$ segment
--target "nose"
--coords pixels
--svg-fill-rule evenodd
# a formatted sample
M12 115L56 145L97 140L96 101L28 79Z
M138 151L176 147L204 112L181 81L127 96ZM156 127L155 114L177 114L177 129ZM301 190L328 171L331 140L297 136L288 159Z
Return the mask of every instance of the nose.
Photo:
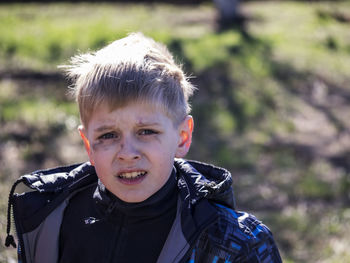
M124 138L120 145L120 148L117 154L117 159L123 161L133 161L137 160L141 158L141 154L140 153L137 149L136 144L131 138Z

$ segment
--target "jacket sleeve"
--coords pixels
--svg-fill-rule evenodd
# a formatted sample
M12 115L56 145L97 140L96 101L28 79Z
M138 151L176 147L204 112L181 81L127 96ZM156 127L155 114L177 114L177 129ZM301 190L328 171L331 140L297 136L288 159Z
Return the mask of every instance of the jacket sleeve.
M242 246L245 248L241 252L232 262L247 262L245 263L262 262L266 263L270 262L277 263L282 262L277 246L269 229L263 224L250 214L246 220L251 220L251 225L250 223L251 228L247 228L251 231L249 232L247 231L248 236L250 236L247 241L246 245Z
M215 224L211 225L201 236L197 242L195 248L193 249L190 262L213 263L218 263L222 262L229 263L278 263L282 262L278 249L272 234L269 229L254 216L244 212L238 212L218 204L218 219Z

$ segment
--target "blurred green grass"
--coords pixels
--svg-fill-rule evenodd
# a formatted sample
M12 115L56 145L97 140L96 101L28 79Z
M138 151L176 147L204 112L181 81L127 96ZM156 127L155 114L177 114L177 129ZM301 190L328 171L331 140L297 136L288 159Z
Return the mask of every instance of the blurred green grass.
M286 2L276 4L273 2L263 3L263 2L247 5L246 9L254 10L255 15L263 20L264 25L261 29L261 23L252 23L249 29L255 36L262 36L274 47L274 56L279 59L286 60L290 63L297 69L303 71L311 71L323 74L333 81L343 83L348 80L349 58L349 36L348 23L350 2L348 1L341 1L337 3L328 2L320 3L315 2L311 3L286 1Z
M93 4L81 3L79 4L29 4L25 5L17 4L7 5L3 4L0 13L1 22L0 27L0 52L2 70L12 68L27 68L39 70L55 70L56 65L67 61L67 58L75 54L78 50L83 51L94 50L116 39L120 38L129 32L141 31L156 38L167 44L171 36L181 35L183 36L200 35L207 30L208 25L184 20L180 17L200 20L212 15L212 11L208 6L188 7L182 8L180 14L178 8L167 5L157 4L149 6L124 4ZM179 27L172 27L181 20ZM174 22L174 13L179 13ZM191 16L194 11L197 17ZM172 19L165 20L166 16Z
M350 262L349 246L350 162L350 147L348 115L350 111L349 71L350 67L350 34L349 30L350 2L311 3L284 1L280 2L250 2L242 5L242 11L247 20L244 26L218 32L215 23L215 9L209 4L194 6L177 6L162 4L22 4L0 5L0 169L1 193L0 240L3 244L5 230L6 198L10 185L19 175L37 169L86 160L76 129L78 122L77 107L67 94L67 81L57 76L57 65L67 63L69 57L77 53L96 49L133 31L141 31L168 46L188 73L193 75L193 82L199 89L192 101L196 127L192 149L188 157L224 166L232 172L238 207L258 215L272 230L278 243L285 262ZM10 261L15 252L0 246L0 262Z

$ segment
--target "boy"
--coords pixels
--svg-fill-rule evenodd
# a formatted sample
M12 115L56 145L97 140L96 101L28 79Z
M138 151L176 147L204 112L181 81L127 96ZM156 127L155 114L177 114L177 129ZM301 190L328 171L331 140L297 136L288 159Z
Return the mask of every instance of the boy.
M79 131L90 159L89 163L36 172L21 177L12 188L9 201L9 211L13 207L18 238L20 262L50 263L55 262L215 262L282 262L270 231L254 217L246 213L235 211L230 173L224 169L198 162L183 160L191 144L193 125L188 99L192 94L194 89L165 47L137 32L117 41L94 53L74 57L70 66L65 67L74 84L73 89L78 103L82 124ZM33 189L23 194L14 194L15 187L21 182ZM8 225L7 245L15 244Z

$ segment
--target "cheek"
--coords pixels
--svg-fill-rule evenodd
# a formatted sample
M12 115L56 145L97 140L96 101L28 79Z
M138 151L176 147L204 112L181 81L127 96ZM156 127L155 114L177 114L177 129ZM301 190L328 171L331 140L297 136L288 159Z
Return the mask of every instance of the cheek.
M175 148L174 144L169 144L167 145L162 145L161 147L157 147L152 149L153 155L154 160L159 163L159 165L160 169L164 170L168 170L170 165L172 168L176 152L176 146Z
M97 174L102 183L106 185L107 184L110 177L109 175L112 174L113 171L111 163L112 163L110 159L108 154L96 154L96 152L93 158L94 162L94 166Z
M113 146L112 144L108 145L99 144L96 144L92 145L91 155L90 157L93 161L96 167L103 167L110 162L114 155L117 150L116 145Z

